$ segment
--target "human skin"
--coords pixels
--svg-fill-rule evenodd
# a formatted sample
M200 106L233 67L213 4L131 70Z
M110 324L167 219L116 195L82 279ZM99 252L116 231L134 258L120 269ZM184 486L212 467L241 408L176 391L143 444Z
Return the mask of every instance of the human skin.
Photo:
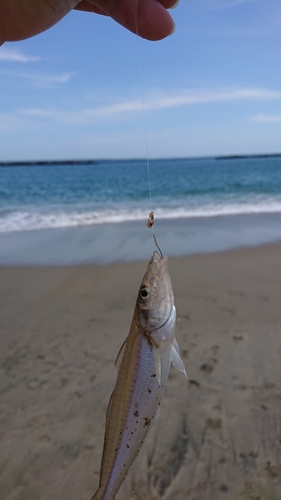
M16 41L25 39L36 35L48 29L58 22L73 9L81 10L92 13L107 15L129 30L135 33L137 31L140 36L149 40L159 40L164 38L172 33L174 29L174 24L170 15L167 10L173 7L177 4L177 0L84 0L80 1L74 0L0 0L0 45L7 41Z

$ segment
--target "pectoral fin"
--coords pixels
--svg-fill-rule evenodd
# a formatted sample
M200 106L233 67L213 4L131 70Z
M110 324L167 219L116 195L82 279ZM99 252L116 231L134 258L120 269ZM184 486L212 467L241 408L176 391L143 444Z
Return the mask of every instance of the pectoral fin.
M180 356L179 349L176 339L174 339L171 348L171 362L175 368L176 368L180 371L187 377L187 376L184 364Z
M117 371L118 373L122 362L122 361L126 346L127 340L127 338L126 338L121 347L118 353L115 361L115 365L117 369Z

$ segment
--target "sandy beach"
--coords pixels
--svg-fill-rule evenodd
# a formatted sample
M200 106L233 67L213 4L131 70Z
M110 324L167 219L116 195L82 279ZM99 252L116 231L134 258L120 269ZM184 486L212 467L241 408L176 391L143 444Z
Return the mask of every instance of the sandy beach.
M121 500L281 500L281 242L257 247L240 249L220 253L171 258L169 263L178 314L177 337L189 380L172 368L161 407L160 415L117 497ZM97 488L104 433L105 413L116 378L114 360L129 329L139 285L147 262L130 262L99 266L47 267L0 267L1 376L0 381L0 500L88 500Z

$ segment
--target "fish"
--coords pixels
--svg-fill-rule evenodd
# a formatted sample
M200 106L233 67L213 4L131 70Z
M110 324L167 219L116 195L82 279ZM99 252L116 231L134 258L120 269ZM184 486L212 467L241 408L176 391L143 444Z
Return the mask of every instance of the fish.
M164 387L172 364L186 376L185 366L180 356L179 349L175 336L176 314L172 284L168 268L168 259L158 252L154 251L142 280L137 297L131 325L128 336L121 347L115 362L118 372L116 384L109 401L106 416L104 444L101 465L99 487L90 500L113 500L125 478L140 449L151 426L157 417Z

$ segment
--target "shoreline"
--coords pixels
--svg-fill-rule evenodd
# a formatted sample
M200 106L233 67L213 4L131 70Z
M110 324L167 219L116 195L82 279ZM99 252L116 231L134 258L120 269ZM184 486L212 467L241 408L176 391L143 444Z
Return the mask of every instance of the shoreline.
M102 265L117 262L146 261L154 249L152 231L146 228L146 221L139 221L101 224L97 225L20 231L1 233L0 260L0 265L66 266L71 265L94 264ZM281 240L281 213L271 214L249 214L206 217L170 219L158 219L154 227L158 242L164 254L170 257L178 257L189 255L205 254L246 247L253 247Z
M281 332L281 242L249 248L242 248L218 253L169 258L169 267L174 290L177 313L177 338L188 376L188 380L172 368L164 395L158 420L152 428L138 457L116 499L177 500L214 498L218 500L247 500L254 498L281 500L281 374L280 370ZM39 267L0 267L0 336L1 342L0 365L0 438L2 445L0 457L0 499L58 500L62 498L88 500L97 488L102 450L106 409L116 378L114 361L130 326L137 292L148 261L144 262L122 262L101 266L95 265Z

